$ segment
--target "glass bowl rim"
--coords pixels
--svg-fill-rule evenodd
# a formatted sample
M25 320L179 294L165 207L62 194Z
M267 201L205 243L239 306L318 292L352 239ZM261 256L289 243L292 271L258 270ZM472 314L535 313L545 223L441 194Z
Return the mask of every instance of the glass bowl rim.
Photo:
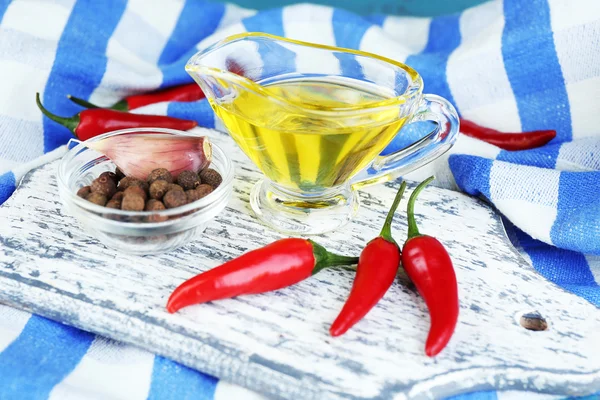
M168 217L182 214L191 211L200 211L204 208L216 202L222 197L227 195L228 187L232 184L235 168L232 161L221 148L208 137L212 148L213 161L216 153L224 162L224 170L222 174L222 183L208 195L198 200L180 207L157 211L130 211L115 209L110 209L90 202L78 196L70 190L66 180L67 166L80 151L91 150L85 144L101 140L108 137L131 133L159 133L195 137L205 136L193 132L162 128L136 128L124 129L108 132L83 141L67 151L62 157L58 166L57 178L59 189L69 202L87 211L97 214L109 214L129 217L155 215ZM105 220L130 226L138 223L111 220L110 218L102 218ZM143 226L173 222L173 219L161 222L144 223Z
M187 61L185 67L186 72L194 78L194 71L209 71L213 74L224 78L241 86L246 90L253 92L261 96L267 97L286 107L300 110L304 113L329 116L344 116L364 112L373 112L379 109L392 108L415 100L423 91L423 80L419 73L408 65L384 56L364 51L309 42L282 37L262 32L243 32L228 36L200 50ZM413 79L403 93L383 100L377 101L360 106L338 107L325 110L298 105L268 91L260 85L247 78L223 69L200 65L199 60L210 53L229 44L240 41L250 40L254 38L265 39L277 42L284 42L294 45L316 49L346 53L377 60L401 69Z

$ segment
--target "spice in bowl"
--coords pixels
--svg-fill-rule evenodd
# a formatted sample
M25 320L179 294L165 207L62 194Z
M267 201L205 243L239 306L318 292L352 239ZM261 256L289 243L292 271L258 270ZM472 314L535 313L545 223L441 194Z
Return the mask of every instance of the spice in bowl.
M222 182L221 175L215 169L196 171L188 170L180 172L177 178L178 184L173 184L173 177L167 168L157 168L151 171L145 181L130 176L126 176L118 169L114 172L104 172L93 181L91 185L82 187L77 191L77 195L95 204L112 209L119 209L129 211L146 211L150 214L153 212L180 207L205 197L217 188ZM167 220L165 216L150 215L144 219L148 222L161 222ZM200 177L205 176L205 181Z
M218 171L209 167L212 160L212 146L208 138L188 136L172 137L156 134L131 134L111 137L90 143L89 147L103 153L118 166L114 172L108 171L102 173L89 185L78 189L77 195L93 203L111 209L138 212L147 212L153 216L131 219L134 221L161 222L167 219L163 216L156 215L157 211L178 208L207 196L222 183L222 178Z

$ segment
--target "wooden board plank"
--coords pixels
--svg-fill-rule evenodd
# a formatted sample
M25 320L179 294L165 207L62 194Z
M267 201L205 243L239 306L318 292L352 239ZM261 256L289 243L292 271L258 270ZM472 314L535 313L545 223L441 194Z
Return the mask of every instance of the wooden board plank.
M104 247L80 228L76 220L65 213L57 193L55 178L56 161L28 173L13 196L0 209L0 301L87 330L136 345L218 377L275 398L314 399L347 399L432 398L481 389L508 389L531 390L570 395L584 395L600 390L600 311L590 303L555 286L533 271L507 242L500 220L493 210L476 199L432 186L423 192L416 211L422 232L434 235L446 245L454 261L460 288L461 313L456 333L446 350L434 360L424 356L423 348L429 325L425 303L413 292L396 283L377 306L367 317L341 338L330 338L328 328L340 309L352 283L353 273L343 270L327 270L295 286L271 293L241 297L189 308L170 316L163 307L172 289L188 277L281 237L258 223L249 211L248 192L259 175L247 159L228 138L212 131L216 141L228 149L238 168L233 197L225 211L209 224L205 232L187 245L166 255L141 257L121 254ZM357 220L337 232L317 239L329 249L345 254L359 254L362 245L377 235L399 184L395 183L369 188L360 194L362 205ZM538 310L549 322L550 328L543 332L527 331L518 324L520 314ZM393 228L399 241L407 234L404 213L398 214Z

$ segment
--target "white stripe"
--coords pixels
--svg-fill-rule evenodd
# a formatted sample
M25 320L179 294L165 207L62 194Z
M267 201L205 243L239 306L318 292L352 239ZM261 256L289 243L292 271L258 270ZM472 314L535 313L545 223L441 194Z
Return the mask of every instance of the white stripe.
M462 43L449 57L447 68L448 83L457 107L461 110L462 116L475 122L498 129L508 131L519 131L521 127L517 104L504 66L502 52L502 34L504 26L504 19L501 2L486 3L463 12L460 21Z
M65 25L70 15L73 4L66 7L62 4L45 1L25 0L14 0L7 8L2 21L3 28L12 28L39 38L51 41L58 41L63 31Z
M594 22L600 19L600 2L594 1L585 2L585 5L580 4L576 5L572 1L562 0L548 0L550 10L551 24L554 32ZM592 31L588 34L593 38Z
M222 120L215 114L214 117L214 129L218 131L228 133L228 131Z
M230 3L225 4L225 10L220 22L216 30L217 31L234 24L239 22L243 19L252 16L256 14L255 10L246 9L238 6L238 5Z
M4 174L5 172L9 171L16 166L17 166L22 163L18 161L9 160L5 159L0 159L0 175ZM11 146L7 146L8 149Z
M56 385L50 394L49 399L54 400L78 399L87 398L105 399L109 398L134 400L147 398L150 386L154 361L154 356L150 353L131 346L100 337L96 337L85 355L71 373L60 383Z
M227 37L235 34L242 33L246 32L245 26L241 23L235 23L217 31L211 35L200 41L196 47L200 50L202 50L223 39Z
M305 4L284 7L282 13L283 24L285 36L289 38L320 44L335 46L335 36L332 23L333 11L331 7L320 6ZM281 44L285 47L295 52L296 56L295 62L297 72L304 73L323 73L335 75L339 75L340 72L339 61L330 51L318 51L295 45Z
M28 172L33 169L62 157L67 151L67 145L63 145L37 158L19 166L13 169L13 174L14 174L16 183L18 184L20 179Z
M10 80L11 84L5 84L0 92L0 113L8 117L1 117L3 122L0 136L4 149L10 148L2 157L8 161L1 164L3 170L19 163L28 161L43 154L44 148L43 127L42 122L44 118L34 102L34 94L39 91L42 96L55 59L57 46L75 1L62 2L62 5L51 5L21 0L14 0L8 7L2 20L2 42L9 41L14 49L22 49L22 53L17 60L14 54L0 56L0 75L5 81ZM38 57L43 57L43 61L32 63L25 63L21 60L34 60ZM9 47L3 46L9 51ZM43 51L39 50L42 45Z
M32 315L30 314L4 305L0 305L0 354L19 336L30 317Z
M401 62L405 62L409 55L417 53L412 48L401 39L395 39L385 34L383 30L379 26L373 25L366 31L361 40L360 47L361 50L379 55Z
M217 384L214 395L214 400L231 400L235 399L252 400L268 400L261 395L257 393L236 385L220 380Z
M301 4L297 5L284 7L282 13L283 26L286 37L293 39L334 46L336 44L332 21L334 9L330 7L308 4Z
M569 100L572 128L573 139L577 139L594 136L597 137L598 131L598 126L600 126L600 114L598 110L596 99L600 99L600 77L595 77L580 82L568 84L566 87ZM600 63L600 58L593 62ZM600 30L596 36L600 38ZM600 53L596 50L596 54Z
M156 46L161 52L164 47L164 45L170 36L178 20L185 3L184 1L180 0L151 4L146 0L129 0L127 6L128 10L135 13L148 24L154 28L166 39L164 43L157 43Z
M432 162L404 176L404 178L411 181L420 182L433 175L435 176L435 184L436 186L452 190L459 190L449 166L448 160L451 154L475 155L490 159L495 159L502 149L497 147L461 134L458 138L451 150Z
M527 222L520 228L534 238L552 244L550 233L557 214L557 210L560 172L553 170L523 166L504 162L494 161L490 173L490 188L491 200L496 206L509 220Z
M557 158L555 168L562 171L596 171L600 170L600 140L596 137L591 137L589 138L584 138L571 142L563 143L560 147L559 154Z
M585 255L586 260L590 268L591 272L594 277L595 281L600 285L600 256L596 255Z
M575 6L569 2L562 0L550 0L549 3L552 29L557 56L564 76L569 102L573 133L573 139L596 135L600 124L600 115L597 111L597 106L593 100L600 98L600 55L597 38L600 37L600 1L586 2L585 6Z
M132 113L152 115L167 115L168 108L169 102L161 102L152 104L132 110Z
M101 83L94 91L90 97L91 102L101 104L111 104L136 91L150 91L159 87L163 80L162 73L156 64L177 22L184 3L179 1L166 2L160 7L152 7L144 0L129 1L124 13L107 45L107 67Z
M263 62L256 44L243 41L235 44L225 50L213 52L203 58L202 63L209 66L222 69L226 69L226 60L232 59L242 66L250 66L250 70L258 74L262 71ZM244 25L241 23L236 23L213 34L201 41L197 46L198 50L202 50L229 36L234 34L246 32Z
M429 31L431 22L431 18L401 17L390 16L385 19L382 28L387 35L398 42L402 43L410 53L415 54L422 52L425 48L427 44L429 36Z

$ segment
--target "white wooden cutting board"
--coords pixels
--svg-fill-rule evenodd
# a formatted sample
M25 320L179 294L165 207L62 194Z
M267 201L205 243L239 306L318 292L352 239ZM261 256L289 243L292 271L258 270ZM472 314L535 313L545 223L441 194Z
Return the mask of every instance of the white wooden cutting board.
M353 273L346 270L327 270L297 285L272 293L248 296L187 308L172 316L163 308L171 291L185 279L281 237L258 223L249 210L248 198L250 188L260 175L228 137L215 138L229 151L237 166L234 195L225 211L192 243L165 255L146 257L128 256L104 247L82 230L75 219L64 213L55 182L56 161L28 173L13 196L0 209L0 301L74 326L138 346L274 398L305 399L371 399L438 398L463 392L486 389L517 389L583 396L600 390L600 309L548 282L529 267L507 242L500 220L493 210L479 201L455 192L429 186L422 194L416 210L422 232L438 237L447 247L454 262L459 284L461 305L459 323L449 346L435 359L425 357L423 349L429 325L427 309L418 295L396 283L373 311L342 338L330 338L328 328L342 306L352 282ZM362 206L356 220L345 228L316 240L335 252L358 255L363 245L378 233L399 183L371 187L361 193ZM519 323L519 316L535 310L548 320L549 329L537 332L524 329ZM396 239L402 241L406 233L405 212L398 213L393 227Z

